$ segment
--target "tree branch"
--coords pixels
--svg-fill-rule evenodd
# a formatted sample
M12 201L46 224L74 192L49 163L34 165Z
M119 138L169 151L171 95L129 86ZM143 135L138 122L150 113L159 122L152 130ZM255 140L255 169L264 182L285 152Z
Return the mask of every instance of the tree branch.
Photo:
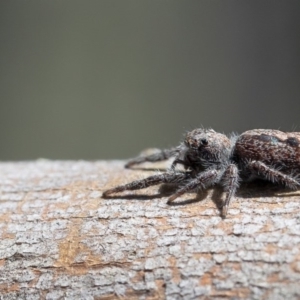
M35 162L0 163L0 299L40 298L53 299L113 299L119 297L135 299L192 299L196 298L217 299L222 297L245 299L300 299L300 213L299 192L288 192L270 184L254 183L242 186L239 190L236 199L232 202L226 219L222 219L217 206L223 196L218 188L212 189L200 195L188 194L182 196L180 204L170 206L166 203L172 187L153 187L143 190L127 192L115 195L110 199L102 199L102 192L111 187L148 176L157 172L149 169L125 170L123 161L99 162L67 162L39 160ZM155 167L163 166L156 163Z

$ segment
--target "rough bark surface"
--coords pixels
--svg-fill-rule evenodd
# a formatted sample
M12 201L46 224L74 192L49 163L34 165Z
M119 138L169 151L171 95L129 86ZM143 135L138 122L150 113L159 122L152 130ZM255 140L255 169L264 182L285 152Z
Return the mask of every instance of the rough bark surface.
M148 299L300 299L300 192L287 192L270 184L255 183L242 186L230 208L226 219L221 219L217 204L221 194L217 188L199 195L191 194L184 195L179 205L167 205L166 201L171 188L152 187L144 190L116 195L111 199L102 199L102 190L159 172L152 169L125 170L122 161L100 162L70 162L40 160L35 162L0 163L0 299L113 299L117 298Z

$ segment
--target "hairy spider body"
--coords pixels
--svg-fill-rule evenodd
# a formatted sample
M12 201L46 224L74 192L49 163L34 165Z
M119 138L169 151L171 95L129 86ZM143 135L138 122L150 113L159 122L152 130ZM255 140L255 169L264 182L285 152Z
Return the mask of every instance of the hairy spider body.
M161 174L155 175L107 190L102 194L106 197L113 193L121 192L127 190L136 190L163 183L173 183L178 185L176 192L169 198L168 204L185 193L198 189L203 190L216 184L222 185L226 193L226 197L222 209L222 214L225 218L231 200L234 196L240 181L251 181L258 178L281 184L292 189L296 189L300 187L300 182L297 176L300 172L300 133L295 132L287 133L276 130L257 129L247 131L240 135L233 135L229 137L223 134L218 133L211 129L196 129L187 133L184 142L175 148L164 150L149 156L141 156L131 160L126 165L127 168L147 161L152 162L165 160L169 158L174 157L171 167L167 172ZM178 170L177 165L183 165L184 171Z

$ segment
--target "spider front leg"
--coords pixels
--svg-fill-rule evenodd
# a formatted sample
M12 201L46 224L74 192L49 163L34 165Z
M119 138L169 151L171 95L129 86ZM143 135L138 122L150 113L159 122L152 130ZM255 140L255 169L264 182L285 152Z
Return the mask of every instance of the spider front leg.
M130 160L126 163L125 168L129 168L133 166L133 165L140 164L146 162L154 162L166 160L174 156L180 151L178 147L177 148L173 148L164 150L160 150L160 151L151 155L145 156L141 156L134 158Z
M224 187L224 189L227 195L224 204L222 208L222 215L224 218L227 214L228 208L231 200L234 196L239 183L239 179L238 170L237 166L234 164L230 164L226 169L222 177L222 183Z
M247 165L248 169L253 173L261 178L268 180L272 182L281 184L286 186L289 188L294 189L294 190L299 188L300 186L300 182L296 179L294 178L290 175L285 174L273 168L268 166L264 163L259 161L249 161Z
M174 194L168 199L168 203L172 203L175 199L188 192L195 189L195 188L199 188L203 190L211 186L218 181L219 180L217 180L220 174L220 171L213 169L202 172L196 178L192 179L185 185L181 188Z
M157 185L161 183L180 183L190 178L190 174L186 172L168 172L160 174L159 174L147 177L147 178L141 180L137 180L127 184L115 187L104 192L103 195L105 197L109 196L111 194L120 192L128 190L136 190L146 188L150 186Z

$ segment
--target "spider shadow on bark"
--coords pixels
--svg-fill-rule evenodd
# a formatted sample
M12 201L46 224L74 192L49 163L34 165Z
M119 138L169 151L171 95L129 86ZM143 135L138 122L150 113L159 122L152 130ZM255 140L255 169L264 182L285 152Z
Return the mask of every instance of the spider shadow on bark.
M163 184L158 187L158 193L149 195L146 190L143 194L133 194L133 193L121 195L109 195L104 198L107 199L116 199L121 200L119 199L130 200L138 200L142 201L151 200L155 199L160 198L168 197L175 193L175 192L178 188L178 185L172 184ZM188 204L202 201L207 198L209 192L205 191L201 191L199 194L198 192L196 198L187 199L170 203L169 204L169 205L174 206L179 206Z
M202 190L204 191L195 192L196 196L192 198L182 200L178 199L179 200L169 203L168 204L168 205L173 206L181 206L193 203L200 202L206 199L208 195L208 190ZM159 188L159 192L164 196L162 197L167 197L173 195L178 189L178 185L172 184L162 184Z
M175 193L178 188L178 185L169 183L165 183L160 185L158 189L159 193L155 195L130 195L119 197L113 197L116 198L129 199L145 200L149 200L153 199L158 198L168 197ZM173 206L180 206L202 201L207 198L208 194L208 190L206 190L202 191L196 192L196 197L194 198L182 200L175 201L170 203L168 203L168 205ZM162 172L162 173L166 172L170 169L166 167L158 167L158 168L146 166L135 166L129 169L133 170L151 172Z
M251 182L242 182L235 195L238 198L250 199L253 198L286 197L291 196L291 190L282 186L263 180L258 179ZM182 206L202 201L209 198L210 193L210 198L214 203L219 212L222 216L222 208L224 204L224 191L222 187L218 185L216 185L209 189L200 191L192 191L191 193L196 195L188 199L181 200L180 198L175 201L167 204L171 206ZM104 198L111 199L138 200L142 201L153 200L159 198L169 197L178 190L178 185L174 184L166 183L154 187L159 191L155 194L147 194L147 189L143 192L136 194L110 195ZM156 171L164 172L168 169L164 168L159 169L157 168L152 168L136 167L133 169L152 172ZM295 195L299 195L299 191L295 190ZM231 202L234 202L234 197Z
M250 182L243 182L240 186L236 193L234 198L231 200L234 202L236 198L248 199L251 201L256 200L256 202L264 203L264 202L268 203L272 203L272 198L282 198L294 196L299 195L299 191L295 190L292 190L281 185L276 184L261 179L257 179ZM222 197L223 192L220 187L216 187L213 192L211 198L220 212L221 216L223 202Z
M132 194L118 195L113 195L105 196L105 199L109 199L128 200L138 200L142 201L151 200L164 197L164 196L159 193L158 194L148 195L146 193L144 194L136 194L130 193Z
M282 198L291 196L291 192L295 195L299 195L299 190L293 190L284 186L263 180L259 179L257 179L251 182L245 182L241 184L236 194L237 197L244 198L256 198L261 197L259 198L266 197L266 198L273 197L282 197Z
M283 194L277 195L280 193L290 192L291 190L285 188L279 185L275 185L269 182L262 180L257 180L247 183L242 183L235 196L238 198L255 198L260 197L264 198L277 197L287 197L292 194L287 195ZM179 206L193 203L200 202L206 199L212 200L218 210L220 215L222 216L222 210L224 203L225 197L225 193L222 187L218 185L216 185L211 188L206 190L200 191L193 191L196 195L190 199L182 200L178 199L178 200L169 204L169 205L174 206ZM160 192L165 195L169 196L173 194L176 190L179 187L175 185L171 186L165 184L160 187ZM236 201L233 197L232 202Z

